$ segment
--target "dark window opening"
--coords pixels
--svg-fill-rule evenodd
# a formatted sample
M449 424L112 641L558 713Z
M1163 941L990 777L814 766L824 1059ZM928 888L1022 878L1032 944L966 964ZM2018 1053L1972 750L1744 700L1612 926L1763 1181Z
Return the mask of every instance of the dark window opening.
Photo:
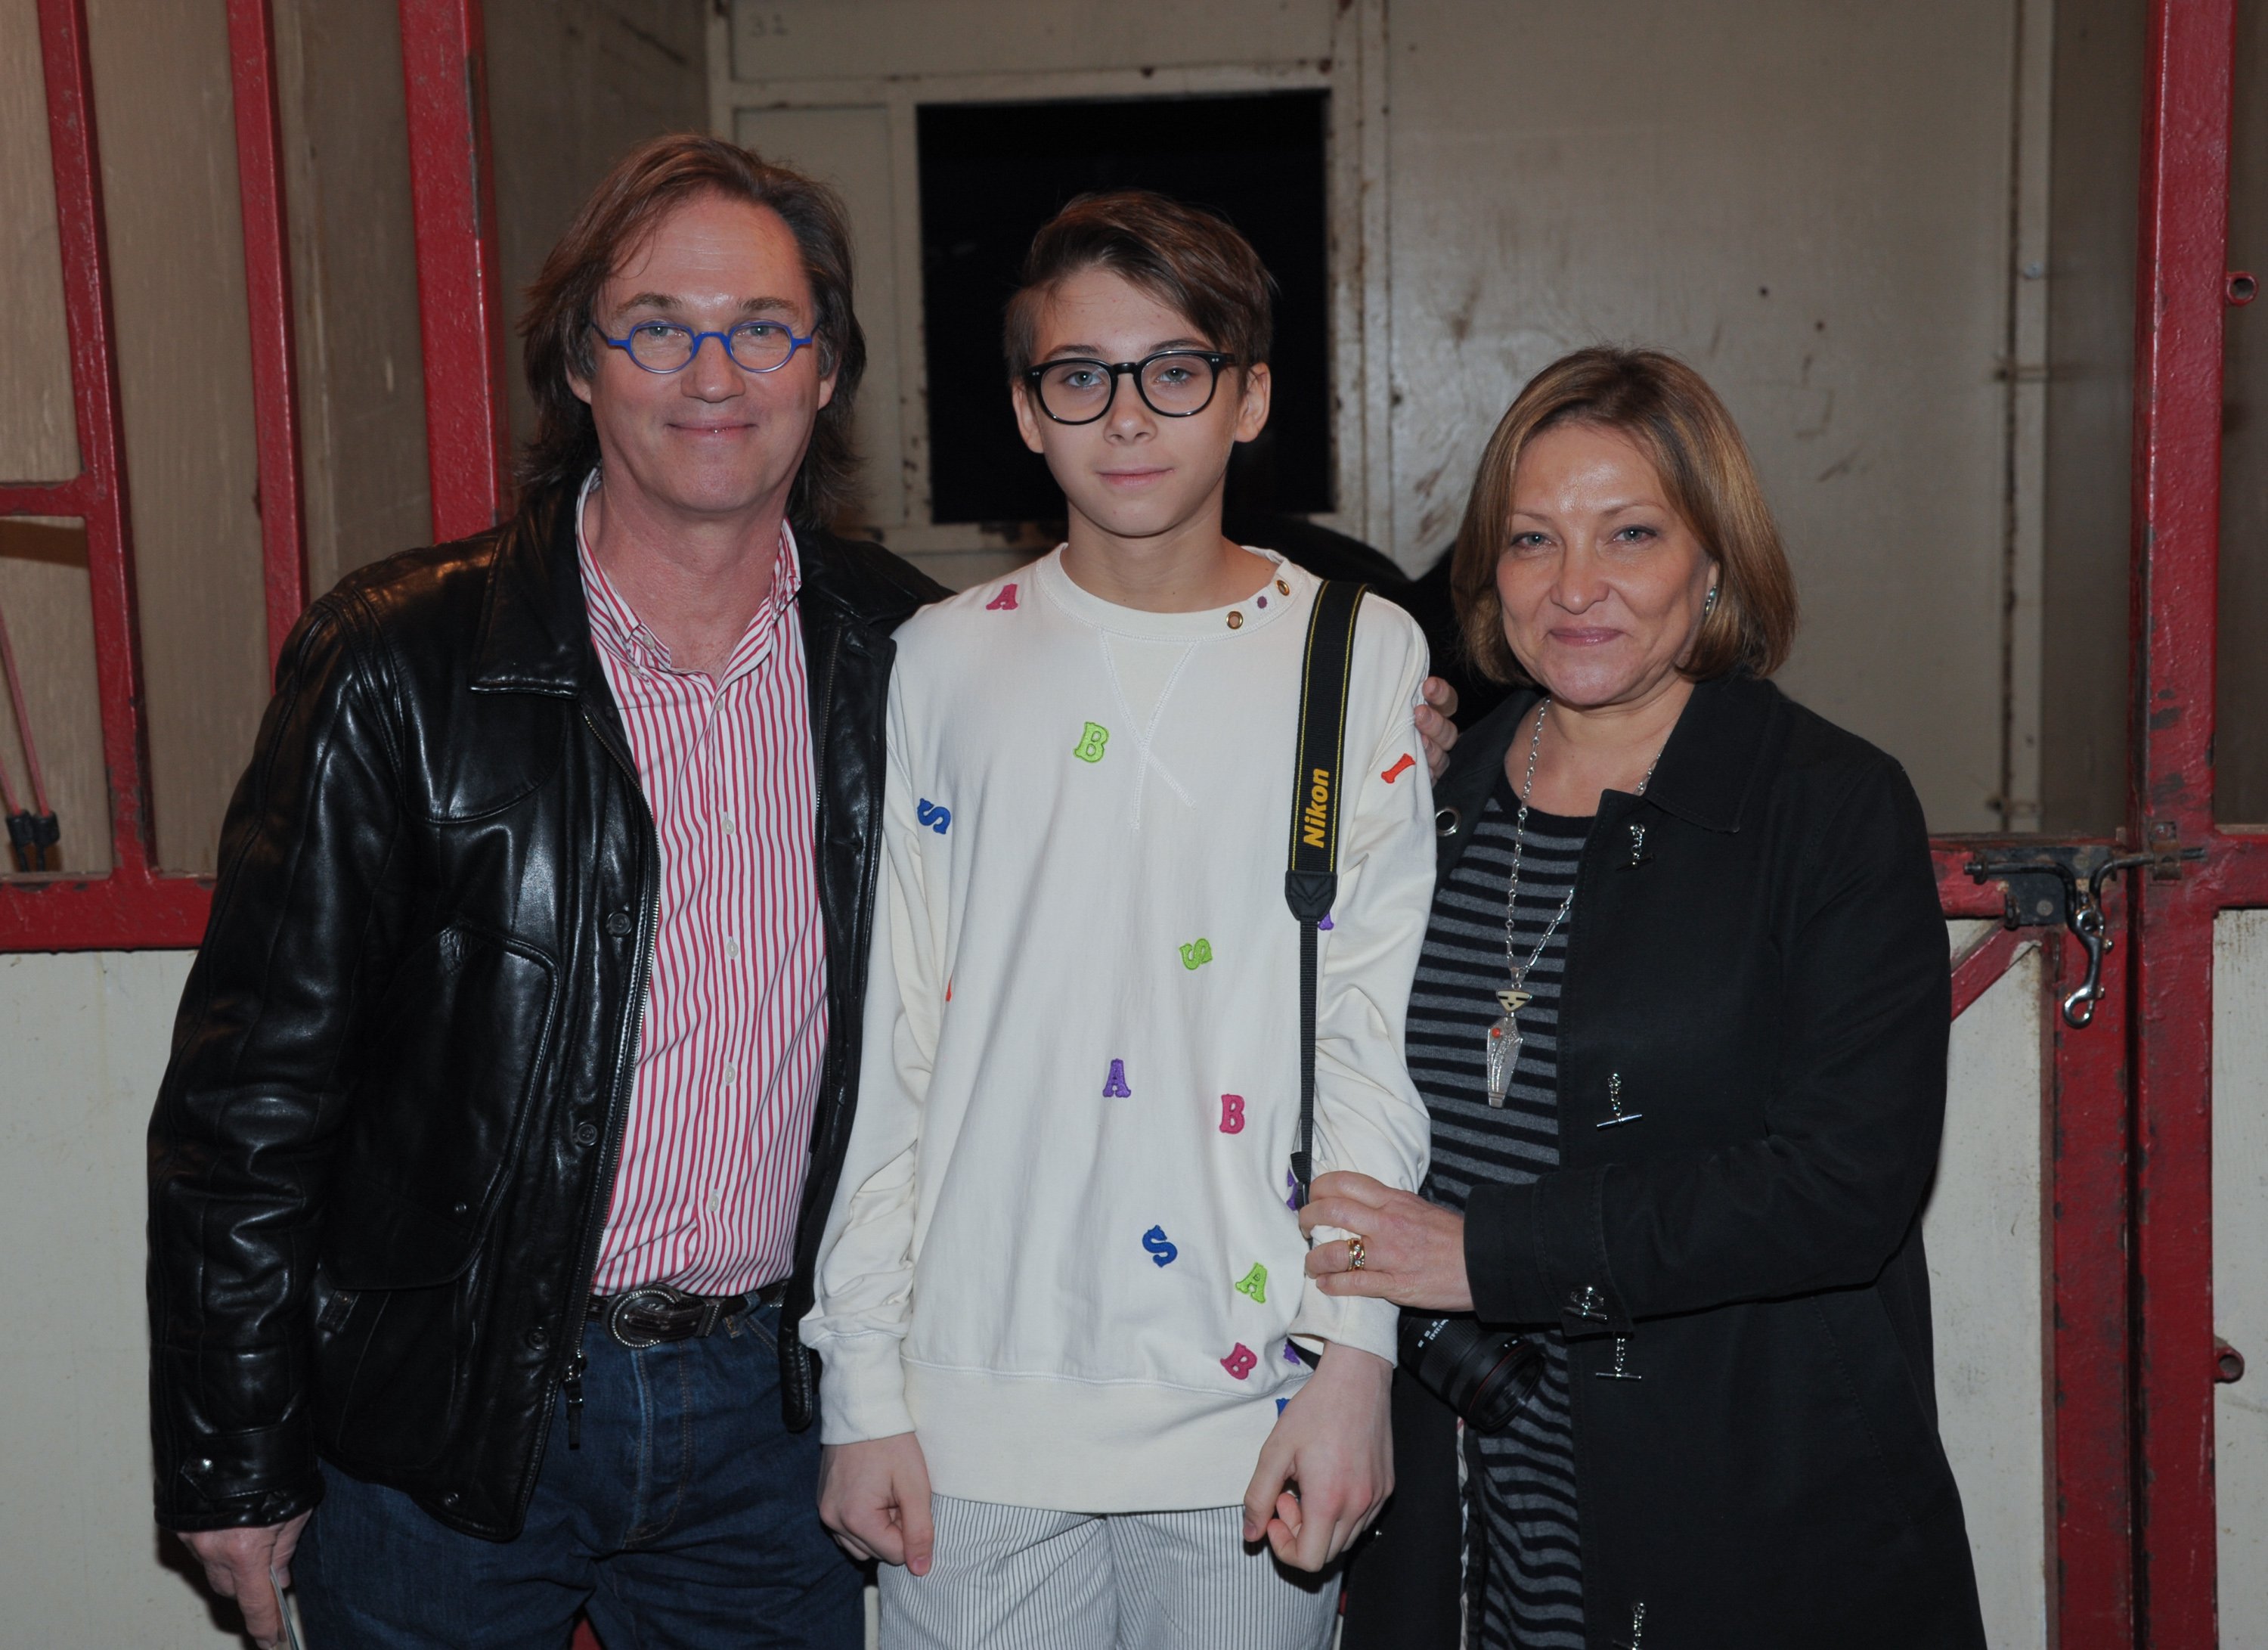
M1326 92L923 107L917 111L932 518L937 523L1060 521L1064 505L1042 460L1022 446L1010 403L1000 340L1004 309L1033 234L1068 200L1088 190L1149 188L1222 213L1249 239L1278 283L1270 424L1231 460L1228 504L1236 511L1313 514L1334 508L1325 167Z

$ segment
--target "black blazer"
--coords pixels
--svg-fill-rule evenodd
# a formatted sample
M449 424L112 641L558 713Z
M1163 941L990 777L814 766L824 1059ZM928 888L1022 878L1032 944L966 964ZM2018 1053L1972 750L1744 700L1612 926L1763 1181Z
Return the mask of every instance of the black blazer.
M1918 799L1896 762L1753 679L1698 684L1643 796L1605 794L1580 865L1557 1021L1561 1168L1530 1185L1476 1188L1467 1211L1466 1258L1478 1314L1495 1324L1561 1327L1568 1341L1587 1645L1662 1650L1811 1645L1903 1650L1984 1645L1961 1504L1936 1429L1927 1278L1918 1219L1940 1148L1949 1020L1948 947ZM1348 1649L1455 1643L1457 1548L1453 1428L1447 1409L1397 1377L1397 1496L1350 1581ZM1521 691L1462 737L1437 793L1444 882L1537 696ZM1603 1129L1611 1075L1634 1122ZM1602 1380L1620 1337L1638 1381Z
M621 1142L659 898L657 839L622 721L592 645L568 497L532 504L507 527L468 541L404 554L351 574L301 619L285 649L252 762L227 813L210 925L188 980L149 1136L151 1387L157 1519L177 1530L276 1523L317 1504L317 1455L410 1495L452 1528L493 1538L519 1533L560 1381L577 1350ZM780 1350L786 1422L807 1426L815 1407L813 1362L794 1335L850 1122L880 829L891 631L941 589L875 545L804 531L799 613L806 652L818 799L813 840L828 955L829 1030Z

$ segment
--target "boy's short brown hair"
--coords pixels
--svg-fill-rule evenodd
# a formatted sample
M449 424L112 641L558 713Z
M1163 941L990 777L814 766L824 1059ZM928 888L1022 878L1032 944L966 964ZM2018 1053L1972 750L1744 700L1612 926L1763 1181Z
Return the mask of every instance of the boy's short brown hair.
M1040 311L1058 283L1089 269L1107 269L1184 316L1216 350L1234 356L1241 367L1266 362L1271 347L1274 281L1248 242L1225 217L1151 190L1127 189L1082 195L1071 201L1036 234L1023 265L1020 286L1006 306L1004 344L1012 385L1034 364Z

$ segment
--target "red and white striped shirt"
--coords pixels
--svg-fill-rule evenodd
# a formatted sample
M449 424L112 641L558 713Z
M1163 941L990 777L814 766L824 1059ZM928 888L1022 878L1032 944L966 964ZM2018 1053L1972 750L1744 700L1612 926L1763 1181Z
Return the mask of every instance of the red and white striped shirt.
M824 948L814 854L815 790L805 649L794 605L801 583L797 546L784 523L773 587L718 679L672 668L664 644L643 625L593 556L578 523L580 561L593 643L626 728L659 841L659 913L628 1121L593 1287L601 1294L659 1283L707 1295L749 1292L789 1274L827 1027Z

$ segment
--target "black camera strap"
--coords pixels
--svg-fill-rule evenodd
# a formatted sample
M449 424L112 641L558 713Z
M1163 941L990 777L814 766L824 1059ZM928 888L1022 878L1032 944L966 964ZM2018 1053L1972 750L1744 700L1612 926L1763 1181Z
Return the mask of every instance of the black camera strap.
M1300 1101L1299 1138L1290 1165L1300 1205L1308 1200L1313 1166L1319 924L1329 917L1336 895L1336 864L1344 782L1343 766L1347 699L1356 616L1367 586L1355 582L1326 579L1318 586L1305 645L1285 898L1300 926Z

